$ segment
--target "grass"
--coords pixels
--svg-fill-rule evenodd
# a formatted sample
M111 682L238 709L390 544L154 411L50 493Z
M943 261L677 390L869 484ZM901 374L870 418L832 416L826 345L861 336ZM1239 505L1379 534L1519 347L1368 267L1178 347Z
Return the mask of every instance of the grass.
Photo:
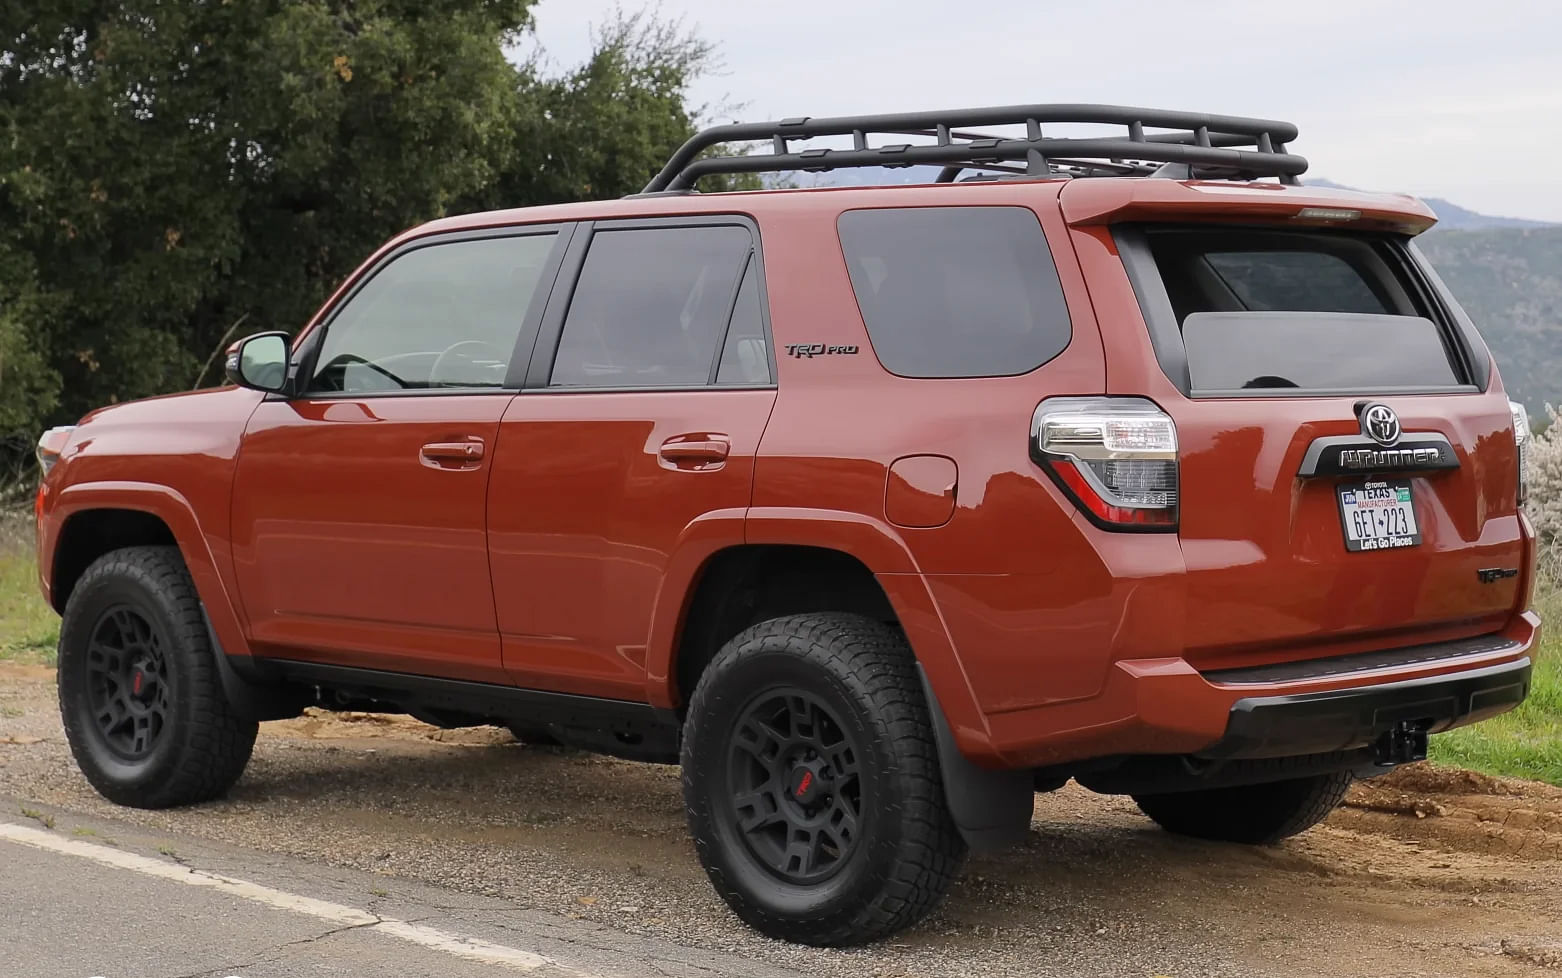
M32 544L30 519L12 514L0 515L0 660L47 665L55 664L59 627L58 615L44 602L39 590Z
M1486 721L1432 737L1429 756L1433 761L1489 773L1545 781L1562 787L1562 634L1553 623L1562 624L1562 592L1553 591L1536 603L1547 626L1535 660L1530 696L1517 709Z

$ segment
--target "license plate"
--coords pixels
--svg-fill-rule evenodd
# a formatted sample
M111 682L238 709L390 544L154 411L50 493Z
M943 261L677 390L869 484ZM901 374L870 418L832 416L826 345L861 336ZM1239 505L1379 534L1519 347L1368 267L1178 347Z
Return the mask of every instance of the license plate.
M1416 520L1411 484L1403 479L1338 485L1337 489L1338 501L1346 548L1350 552L1391 549L1419 545L1422 539Z

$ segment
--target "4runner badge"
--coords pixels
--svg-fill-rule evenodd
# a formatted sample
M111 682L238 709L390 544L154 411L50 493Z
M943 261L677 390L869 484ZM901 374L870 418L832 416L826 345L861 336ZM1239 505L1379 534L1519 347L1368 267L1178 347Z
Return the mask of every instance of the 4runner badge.
M827 345L814 343L816 344L787 344L785 348L788 355L798 358L809 358L825 355L856 355L860 348L856 345Z

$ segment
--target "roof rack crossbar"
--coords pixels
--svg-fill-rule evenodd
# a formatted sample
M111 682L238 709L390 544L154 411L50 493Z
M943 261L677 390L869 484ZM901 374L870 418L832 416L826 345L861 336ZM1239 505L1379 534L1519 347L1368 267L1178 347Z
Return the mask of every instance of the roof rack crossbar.
M710 127L687 141L645 188L644 193L688 190L704 175L882 166L887 151L899 166L924 165L969 166L1005 162L1021 162L1030 176L1054 174L1050 158L1063 157L1088 168L1090 158L1115 162L1176 163L1252 176L1274 176L1289 184L1308 167L1305 158L1287 153L1285 145L1297 137L1296 126L1282 121L1107 105L1055 104L828 118L794 117L775 122ZM1060 137L1043 135L1043 127L1059 122L1125 126L1125 137ZM724 143L769 142L771 153L701 158L701 154ZM852 148L793 151L789 142L831 136L851 136ZM872 146L871 135L913 135L934 138L934 144ZM967 131L973 127L1024 125L1024 139ZM1145 133L1145 127L1174 131Z

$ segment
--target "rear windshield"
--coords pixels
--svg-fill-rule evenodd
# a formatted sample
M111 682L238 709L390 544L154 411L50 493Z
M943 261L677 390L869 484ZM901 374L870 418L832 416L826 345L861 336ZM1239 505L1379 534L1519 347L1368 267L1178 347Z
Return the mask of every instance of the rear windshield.
M1390 241L1336 234L1242 229L1166 229L1147 229L1145 238L1182 338L1191 388L1201 392L1302 389L1318 391L1419 390L1455 387L1463 383L1444 334L1418 290L1408 280Z
M1070 342L1071 326L1058 275L1036 214L1022 207L934 207L848 211L839 218L838 229L853 287L876 355L887 370L900 376L921 378L999 376L1027 373L1059 354Z

